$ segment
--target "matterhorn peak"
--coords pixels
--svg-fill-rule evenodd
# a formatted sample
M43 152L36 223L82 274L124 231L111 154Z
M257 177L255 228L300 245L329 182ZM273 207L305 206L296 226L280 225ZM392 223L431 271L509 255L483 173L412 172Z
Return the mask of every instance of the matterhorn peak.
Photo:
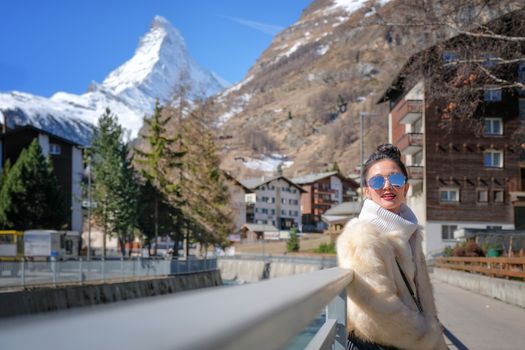
M121 124L131 132L130 136L135 137L142 125L144 115L153 114L156 99L165 104L169 102L175 89L181 82L181 77L192 87L208 96L218 93L225 88L224 81L209 71L202 68L190 57L184 39L181 34L168 20L161 16L155 16L147 32L140 40L133 57L109 74L101 85L93 81L84 95L77 95L65 92L57 92L49 99L22 93L0 93L0 114L9 117L11 121L17 121L17 125L31 124L67 139L73 139L83 144L88 144L92 130L88 123L95 123L108 106L117 115Z

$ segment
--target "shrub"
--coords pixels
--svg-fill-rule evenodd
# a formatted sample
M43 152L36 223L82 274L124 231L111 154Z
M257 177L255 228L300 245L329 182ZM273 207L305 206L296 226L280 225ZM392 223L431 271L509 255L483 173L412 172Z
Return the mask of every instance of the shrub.
M466 243L465 248L465 256L474 257L481 256L481 257L486 255L476 242L472 241L470 241Z
M317 248L313 251L316 253L324 253L335 254L336 252L335 244L333 243L321 243L318 248Z
M446 246L443 251L443 256L445 257L449 257L453 256L454 250L455 249L450 246Z

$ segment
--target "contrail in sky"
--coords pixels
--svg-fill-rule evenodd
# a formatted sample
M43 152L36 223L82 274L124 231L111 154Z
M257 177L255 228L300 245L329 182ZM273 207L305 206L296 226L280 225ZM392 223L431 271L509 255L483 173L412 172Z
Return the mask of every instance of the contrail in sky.
M272 36L276 35L278 33L284 29L284 27L282 26L258 22L244 19L235 17L225 17L227 18L234 21L238 23L249 27L256 30Z

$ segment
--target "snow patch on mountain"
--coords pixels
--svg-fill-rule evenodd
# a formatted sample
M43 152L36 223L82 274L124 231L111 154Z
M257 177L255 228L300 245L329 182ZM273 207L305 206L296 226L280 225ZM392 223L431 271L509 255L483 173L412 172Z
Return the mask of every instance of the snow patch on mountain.
M276 154L269 155L261 155L261 158L257 159L253 158L248 158L244 162L244 166L251 169L258 170L266 172L273 172L277 171L278 167L282 164L282 168L286 168L293 165L293 161L289 160L286 155Z
M84 119L83 111L90 112L84 107L76 106L78 107L69 108L46 98L16 91L9 93L0 93L0 112L1 122L6 124L9 128L14 128L17 126L31 125L55 135L84 146L89 145L93 132L93 124Z

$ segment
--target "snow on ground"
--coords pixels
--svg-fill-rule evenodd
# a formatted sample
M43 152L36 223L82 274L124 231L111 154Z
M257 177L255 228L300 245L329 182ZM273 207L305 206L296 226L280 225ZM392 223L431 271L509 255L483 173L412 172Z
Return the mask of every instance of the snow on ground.
M281 163L283 168L293 166L293 161L289 161L287 156L278 154L272 154L270 155L262 155L262 159L250 159L244 162L244 166L251 169L263 171L268 172L276 172L278 167Z
M324 45L322 45L317 48L317 53L321 56L325 54L329 50L330 46L331 45L326 44Z

